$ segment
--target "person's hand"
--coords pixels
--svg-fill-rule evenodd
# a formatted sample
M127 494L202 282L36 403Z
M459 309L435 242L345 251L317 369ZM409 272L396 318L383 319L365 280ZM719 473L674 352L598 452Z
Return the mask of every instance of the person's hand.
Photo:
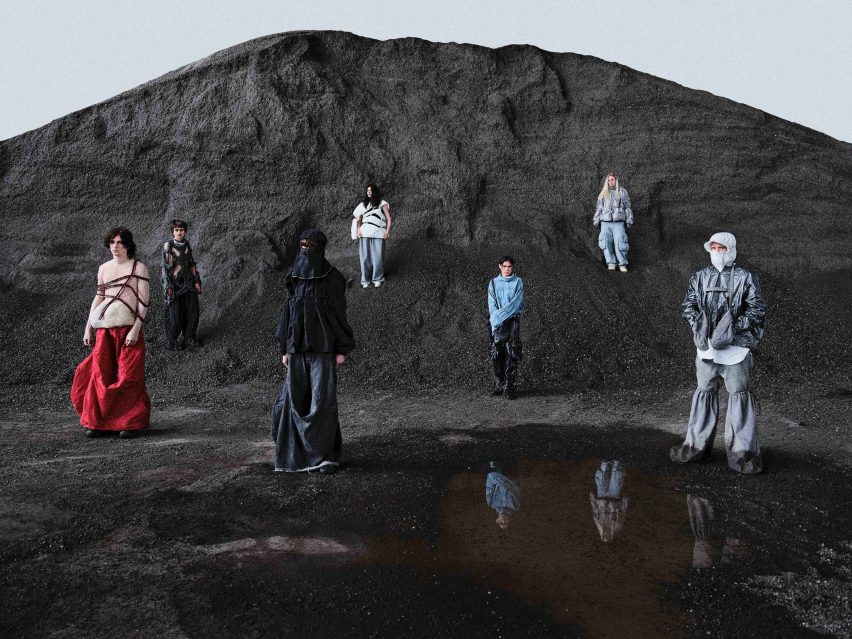
M389 232L387 231L386 230L383 236L383 239L386 240L387 240L389 236Z
M345 360L345 356L342 354L336 354L335 357L335 366L338 368L344 364Z
M125 342L125 346L133 346L137 343L139 335L140 329L135 326L128 333Z
M357 231L357 236L358 238L362 238L362 229L359 227Z
M91 347L94 341L93 337L93 331L91 326L87 324L86 328L84 332L83 342L86 347Z
M202 293L201 284L197 282L194 284L196 292L200 295Z
M290 366L289 365L289 354L283 354L282 359L282 364L286 367Z

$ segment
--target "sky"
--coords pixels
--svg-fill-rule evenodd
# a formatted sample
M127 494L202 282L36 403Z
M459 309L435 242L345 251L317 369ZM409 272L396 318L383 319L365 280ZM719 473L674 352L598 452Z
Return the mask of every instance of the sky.
M222 49L259 36L294 30L342 30L379 39L414 36L438 42L464 42L497 47L509 44L532 44L547 50L591 55L737 101L852 143L852 3L847 0L614 0L604 3L570 0L227 0L0 0L0 140L6 139L113 96Z

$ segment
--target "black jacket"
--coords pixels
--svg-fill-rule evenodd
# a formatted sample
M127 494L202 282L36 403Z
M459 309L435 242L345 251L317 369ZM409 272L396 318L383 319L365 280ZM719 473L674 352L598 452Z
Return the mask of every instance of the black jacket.
M276 331L282 354L303 352L347 354L356 347L352 329L346 319L345 278L336 268L331 267L325 276L309 279L294 277L291 270L284 278L287 297L280 315Z
M733 345L753 349L757 347L763 338L766 309L762 291L757 277L747 269L734 265L724 269L721 273L711 266L695 272L690 281L688 290L682 305L682 315L692 327L694 340L697 348L705 351L708 347L708 340L717 324L725 312L732 311L734 319L734 338ZM728 303L728 291L732 275L731 304ZM726 289L723 291L711 291L707 289Z

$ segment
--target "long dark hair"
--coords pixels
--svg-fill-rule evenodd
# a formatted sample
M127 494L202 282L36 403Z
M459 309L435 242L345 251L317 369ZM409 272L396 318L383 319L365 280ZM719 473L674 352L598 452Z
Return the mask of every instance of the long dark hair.
M382 200L382 196L380 191L376 184L368 184L366 188L364 197L362 201L365 207L370 203L374 208L378 208ZM371 198L366 195L366 190L369 189L372 191L372 196Z
M119 227L114 227L110 229L104 239L104 246L109 248L111 240L116 236L120 236L122 242L126 249L129 258L135 258L136 248L132 232L126 227L121 226Z

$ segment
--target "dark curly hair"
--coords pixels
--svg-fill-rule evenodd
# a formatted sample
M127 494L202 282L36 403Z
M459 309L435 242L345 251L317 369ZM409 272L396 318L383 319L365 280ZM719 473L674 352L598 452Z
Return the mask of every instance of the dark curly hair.
M133 239L133 233L127 228L122 226L110 228L104 239L104 246L109 248L111 240L116 236L120 236L122 243L126 247L128 256L130 258L135 258L136 249L136 245Z

